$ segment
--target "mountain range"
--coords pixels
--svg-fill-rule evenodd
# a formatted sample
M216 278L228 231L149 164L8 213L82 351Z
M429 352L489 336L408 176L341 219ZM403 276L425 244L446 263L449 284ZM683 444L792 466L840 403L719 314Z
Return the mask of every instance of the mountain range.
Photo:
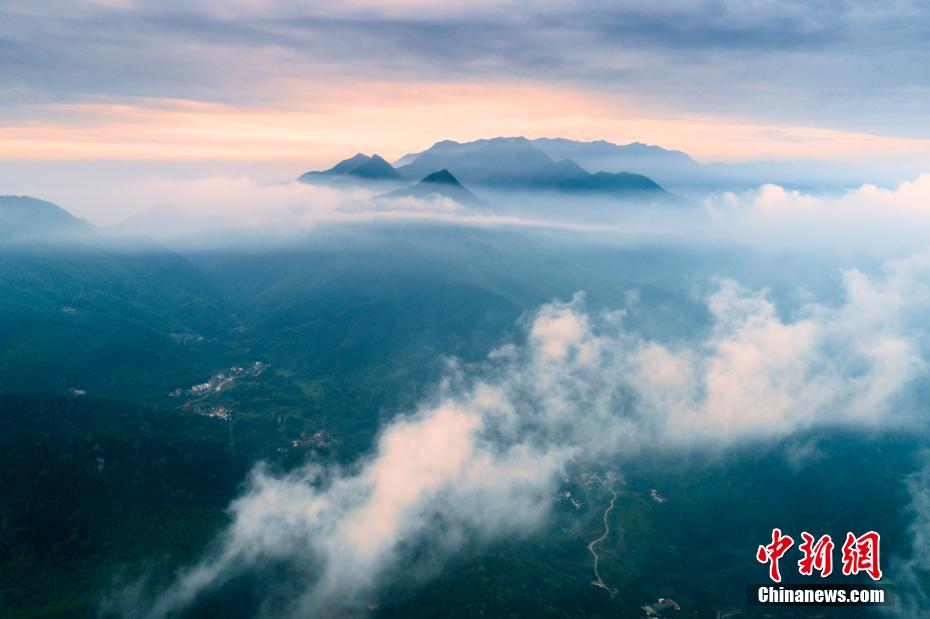
M703 166L684 152L636 142L624 145L619 145L603 140L587 142L560 138L541 138L531 141L532 144L554 159L570 159L589 171L628 172L647 176L653 179L664 187L675 187L685 180L703 174Z
M556 160L526 138L497 138L464 143L445 141L437 143L425 151L401 159L410 161L399 166L398 171L407 178L416 178L438 169L447 169L464 183L504 190L535 190L610 193L616 195L664 192L659 185L646 176L628 173L616 174L599 171L593 174L571 159Z
M560 138L497 137L466 142L440 141L425 150L407 154L390 165L382 157L357 155L325 171L305 174L300 179L306 182L370 181L374 179L396 183L417 181L436 170L447 169L464 184L503 190L591 191L603 193L606 185L613 194L624 193L641 197L643 191L657 192L654 184L665 190L700 198L709 192L746 190L768 183L805 191L833 190L858 186L864 181L863 172L842 164L814 161L764 161L729 163L700 163L684 152L641 143L617 144L603 140L583 141ZM610 174L629 173L618 179L588 178L600 172ZM889 179L887 183L899 182L903 179Z
M819 161L754 161L730 163L700 163L684 152L636 142L620 145L601 140L587 142L557 138L543 138L530 141L553 159L569 158L588 170L614 172L626 171L648 176L670 191L699 195L715 191L740 191L757 187L766 183L777 184L787 188L809 191L846 188L859 185L865 180L860 172L841 164Z
M298 180L308 183L342 181L368 182L425 181L433 174L442 171L447 173L440 178L452 177L457 185L473 186L502 191L544 191L609 195L618 198L666 197L666 193L658 183L644 175L627 172L588 171L571 159L564 158L557 160L531 141L523 137L486 139L463 143L448 140L437 143L424 151L407 155L397 162L396 168L377 155L369 156L358 154L337 164L328 170L304 173ZM410 188L408 195L424 192ZM435 183L435 178L426 184Z

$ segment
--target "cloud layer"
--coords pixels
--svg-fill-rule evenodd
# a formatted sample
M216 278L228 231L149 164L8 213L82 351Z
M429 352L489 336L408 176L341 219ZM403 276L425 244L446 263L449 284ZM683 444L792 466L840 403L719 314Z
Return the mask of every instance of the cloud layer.
M387 197L379 190L357 187L338 188L298 183L262 185L249 178L214 177L189 181L154 180L130 187L128 193L130 202L153 205L121 223L113 231L118 234L145 234L177 244L193 243L198 247L222 246L238 243L244 238L257 242L266 242L281 239L297 239L321 225L344 224L361 224L378 222L437 223L462 226L540 228L596 231L599 227L569 222L503 214L483 206L469 207L437 194L424 197Z
M709 238L726 239L756 246L837 251L915 252L925 247L930 227L930 174L922 174L913 180L905 182L894 188L884 188L869 184L834 195L816 195L769 184L742 194L727 193L714 195L705 200L705 208L710 217L703 231Z
M118 230L177 240L195 236L199 244L223 244L245 235L264 237L300 234L322 223L362 223L374 221L428 221L459 225L562 228L609 240L657 240L695 246L741 246L767 250L787 249L820 252L865 252L897 257L923 249L930 232L930 173L889 189L867 184L835 195L814 195L769 184L745 193L714 194L699 204L658 209L634 204L620 205L607 199L526 195L485 194L487 206L467 207L445 198L384 200L373 189L324 187L297 183L261 184L248 177L215 177L187 180L154 179L128 182L102 198L96 187L75 194L63 206L77 205L76 214L89 215L86 211L113 213L119 208L135 215Z
M203 592L243 572L274 562L290 563L304 578L300 594L282 612L303 616L334 608L363 609L396 574L426 574L451 554L494 540L531 532L545 523L558 475L573 458L586 461L629 456L645 448L724 447L737 442L785 436L815 426L905 427L911 422L913 386L927 377L928 348L923 317L930 308L930 253L889 264L880 277L850 271L844 277L845 298L838 304L809 303L788 316L778 310L764 292L749 290L732 281L722 281L706 301L714 322L701 338L672 346L641 338L623 327L627 308L595 315L585 310L584 296L543 306L527 318L525 341L493 350L482 368L462 368L453 364L436 396L416 411L399 417L384 427L373 453L344 470L311 465L281 477L260 466L252 472L246 493L230 506L232 522L215 551L187 570L143 612L128 613L160 618L189 604Z

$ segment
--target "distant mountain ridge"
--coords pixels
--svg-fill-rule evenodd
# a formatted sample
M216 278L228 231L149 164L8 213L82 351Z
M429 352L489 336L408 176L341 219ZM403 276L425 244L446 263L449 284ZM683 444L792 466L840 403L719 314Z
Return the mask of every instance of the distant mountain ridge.
M815 191L817 187L834 189L856 186L862 181L852 169L821 162L753 162L734 164L700 163L684 152L638 142L615 144L605 140L585 141L557 138L496 137L465 142L442 140L422 151L406 154L392 165L377 155L368 156L360 153L324 171L306 173L300 177L301 182L380 185L385 189L404 183L418 182L434 172L445 170L466 186L508 192L535 191L599 195L622 199L675 201L680 199L668 191L699 197L711 192L749 190L768 182L795 189Z
M399 160L398 172L409 179L422 177L436 170L445 169L466 184L512 191L560 191L576 193L604 193L619 197L641 196L645 194L661 195L665 193L660 185L647 176L631 173L617 174L606 172L591 173L571 159L556 160L528 139L520 137L486 139L463 143L448 140L437 143L425 151L408 155Z
M440 156L449 156L452 152L469 153L494 144L520 145L524 148L533 147L557 163L565 165L564 173L576 167L594 175L598 172L617 173L624 172L648 177L666 190L704 193L711 191L737 191L751 189L765 183L773 183L791 188L812 190L819 186L833 189L858 186L867 179L848 166L815 161L765 161L734 163L700 163L684 152L638 142L616 144L605 140L583 141L561 138L528 139L520 137L502 137L461 143L449 140L438 142L424 151L407 154L395 162L395 166L404 175L409 166L421 165L413 168L417 173L422 172L425 163L447 167L465 183L474 183L475 179Z
M0 197L0 239L20 238L38 236L59 236L86 233L93 231L93 226L85 220L76 217L64 209L50 202L27 196L5 195Z
M705 174L703 166L684 152L636 142L620 145L603 140L586 142L561 138L541 138L530 141L551 157L558 159L571 159L588 171L627 172L648 176L664 186L675 185L678 181Z
M628 172L590 172L571 159L555 160L531 141L522 137L486 139L463 143L448 140L437 143L425 151L408 155L400 160L405 163L396 169L378 155L369 156L359 153L338 163L327 170L304 173L298 180L305 183L343 183L368 184L418 181L416 185L385 194L393 197L440 194L468 204L481 203L462 183L502 191L537 191L598 194L619 198L663 197L668 195L660 185L647 176ZM436 191L441 184L445 191Z

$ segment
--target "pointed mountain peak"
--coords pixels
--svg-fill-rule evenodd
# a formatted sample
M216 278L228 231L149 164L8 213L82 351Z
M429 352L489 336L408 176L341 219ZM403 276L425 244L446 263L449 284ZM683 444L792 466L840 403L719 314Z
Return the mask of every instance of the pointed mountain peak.
M453 174L444 168L436 172L434 172L424 177L420 182L420 184L443 184L461 186L461 184Z
M402 197L411 197L423 199L428 199L438 196L448 198L465 205L482 205L482 201L458 181L454 175L446 169L441 169L426 176L413 186L386 194L385 197L395 198Z

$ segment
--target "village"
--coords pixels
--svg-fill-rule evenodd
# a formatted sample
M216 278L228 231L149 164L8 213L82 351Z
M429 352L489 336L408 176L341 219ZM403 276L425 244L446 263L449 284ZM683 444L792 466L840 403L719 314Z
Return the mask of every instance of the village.
M209 378L206 382L194 385L187 389L177 388L168 394L171 398L190 397L197 397L201 399L213 393L218 393L228 384L238 378L259 376L269 367L261 361L256 361L248 367L238 366L232 366L227 371L218 373Z
M215 374L206 381L187 388L177 388L168 394L170 398L191 398L178 407L184 411L189 411L195 414L228 422L232 421L234 413L233 407L226 404L204 404L205 400L212 395L222 392L236 379L247 377L258 377L268 369L268 364L261 361L255 361L249 366L232 366L227 370ZM336 441L330 434L323 430L302 431L297 438L287 439L287 446L278 448L277 451L282 454L292 450L316 450L330 448Z
M334 443L334 439L326 432L321 429L311 433L305 432L301 432L299 438L287 441L291 449L323 449L329 447ZM285 453L289 448L279 448L279 453Z
M583 504L572 492L569 488L574 487L577 489L589 489L594 486L600 484L609 486L614 484L625 485L626 481L623 475L613 470L607 471L603 477L596 473L585 470L572 477L568 475L563 475L561 479L562 486L557 496L558 500L569 504L577 510L582 510Z
M198 406L191 403L186 403L182 406L182 410L190 411L196 414L208 417L220 419L227 422L231 420L233 412L233 409L224 405L204 406Z
M209 396L220 392L228 385L238 378L259 376L269 367L263 361L255 361L249 366L232 366L226 371L216 373L203 383L196 384L187 389L177 388L167 395L172 398L195 398L182 404L179 409L200 415L220 419L227 422L231 420L233 412L233 408L220 404L207 406L198 404Z

